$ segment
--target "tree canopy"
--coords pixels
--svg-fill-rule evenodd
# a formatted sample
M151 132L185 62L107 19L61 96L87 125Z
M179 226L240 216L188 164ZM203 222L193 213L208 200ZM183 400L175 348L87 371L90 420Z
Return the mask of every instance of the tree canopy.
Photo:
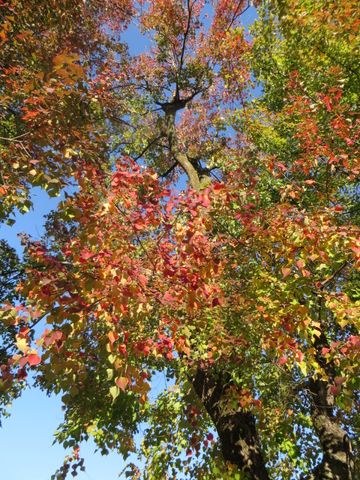
M7 244L0 244L1 329L0 388L4 405L21 393L30 373L39 389L61 395L65 415L55 437L73 452L53 477L60 480L84 467L79 452L80 443L92 437L103 454L115 449L126 459L131 453L138 455L138 463L130 461L123 474L134 479L356 480L358 474L360 309L359 122L357 106L360 88L359 11L356 0L262 0L253 6L242 0L0 0L0 219L11 224L14 214L31 208L31 188L38 185L54 196L65 189L65 198L46 220L46 233L40 241L23 236L25 255L22 264ZM145 45L140 53L133 54L128 29ZM256 19L249 29L243 18L256 9Z

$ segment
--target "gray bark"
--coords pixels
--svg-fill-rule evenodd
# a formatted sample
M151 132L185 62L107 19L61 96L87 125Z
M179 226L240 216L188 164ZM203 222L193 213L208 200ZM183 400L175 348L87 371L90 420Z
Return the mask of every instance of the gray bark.
M345 430L340 426L334 415L333 396L329 390L329 384L321 380L313 380L310 384L310 390L312 397L312 417L314 428L319 438L323 453L323 459L309 480L355 480L354 473L354 464L351 447L351 441Z
M240 409L234 413L228 414L224 414L221 407L221 401L226 393L227 383L223 377L215 378L210 372L200 369L198 369L192 383L196 393L212 420L219 435L221 449L223 457L225 460L238 467L240 471L246 473L249 480L269 480L265 462L262 454L254 417L250 412L244 412Z

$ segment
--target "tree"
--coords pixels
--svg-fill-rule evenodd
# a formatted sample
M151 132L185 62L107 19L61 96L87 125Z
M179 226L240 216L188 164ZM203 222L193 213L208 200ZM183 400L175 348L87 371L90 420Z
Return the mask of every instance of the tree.
M359 281L358 152L359 124L356 114L359 87L357 5L353 0L330 2L263 1L259 6L251 38L239 24L249 5L241 1L153 0L134 3L117 1L110 13L98 2L61 2L40 21L59 29L59 17L76 8L88 17L69 16L67 54L47 50L55 77L63 68L55 92L43 75L35 97L22 83L17 96L5 95L8 103L24 102L25 115L21 118L23 134L40 159L39 175L50 171L61 188L72 176L77 188L49 218L44 242L28 242L29 265L21 289L27 307L19 317L9 305L3 311L4 321L18 328L15 341L18 351L2 366L8 390L25 381L27 369L32 368L41 389L63 394L65 417L56 438L77 451L71 459L79 466L77 446L92 435L103 453L115 448L124 456L136 451L146 461L143 469L129 463L128 477L154 479L170 478L331 479L355 479L358 424ZM131 20L153 45L140 55L129 55L121 32ZM21 172L13 166L9 185L32 184L29 161ZM47 327L35 344L31 340L31 326L45 316ZM171 384L157 395L151 390L162 371ZM19 59L19 48L10 49L7 70ZM141 446L135 439L140 424L147 422ZM263 93L254 99L253 76L260 82ZM16 10L27 26L29 12ZM41 38L43 30L35 23L33 36ZM3 27L3 37L6 44L10 27ZM20 2L10 2L4 6L13 10ZM44 91L48 93L47 108L42 105ZM57 475L64 478L68 464ZM17 199L10 199L11 208L18 205Z

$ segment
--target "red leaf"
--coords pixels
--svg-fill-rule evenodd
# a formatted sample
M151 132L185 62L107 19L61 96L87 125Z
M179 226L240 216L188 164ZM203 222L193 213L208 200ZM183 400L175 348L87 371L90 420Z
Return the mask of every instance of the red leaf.
M163 297L162 299L162 303L171 305L175 303L176 303L177 299L168 292L166 292Z
M223 305L223 303L222 299L221 299L217 297L213 299L212 303L212 307L221 306Z
M23 110L27 112L22 116L22 119L26 121L27 120L32 120L30 119L34 118L39 115L40 112L38 111L31 111L26 109Z
M87 260L95 256L94 255L94 254L87 250L83 250L80 255L80 259L83 260Z
M280 365L285 365L283 364L287 363L288 358L286 357L288 356L281 356L278 361L279 366Z
M31 354L26 358L28 358L28 362L30 366L34 366L38 365L41 361L41 357L36 354Z
M341 387L339 386L332 385L330 388L330 393L334 395L335 396L340 394L341 392Z

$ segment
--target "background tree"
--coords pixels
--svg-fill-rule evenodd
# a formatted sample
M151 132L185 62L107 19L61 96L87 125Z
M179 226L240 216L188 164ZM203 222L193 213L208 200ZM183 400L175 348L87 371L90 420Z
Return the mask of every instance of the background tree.
M248 4L239 1L157 0L136 3L118 2L110 24L98 34L86 28L96 52L87 56L85 47L60 62L73 72L61 79L61 95L83 95L91 106L84 124L72 98L68 105L71 125L64 130L67 117L62 111L58 126L39 130L45 170L54 164L61 185L72 175L79 191L68 196L49 220L47 240L27 245L32 264L21 289L29 307L14 326L46 316L47 328L34 346L27 328L15 335L18 351L4 367L8 381L17 377L23 381L28 367L36 367L37 384L47 391L62 393L66 417L56 437L66 446L76 447L91 435L104 453L116 448L125 457L136 450L146 463L143 470L131 463L127 474L135 478L272 478L355 479L356 433L358 426L358 290L359 242L357 194L359 168L357 147L359 128L356 112L358 85L356 50L358 25L355 2L325 2L320 2L262 2L251 40L239 24ZM142 54L130 57L121 42L121 32L130 16L152 43ZM171 383L158 396L151 390L161 371ZM99 26L106 21L96 1L87 21ZM35 101L35 114L22 119L32 132L34 120L44 113ZM263 95L253 100L252 74L262 83ZM148 422L141 446L134 441L141 423ZM11 323L12 310L6 309L2 318ZM61 137L66 144L65 150L55 146ZM51 116L58 111L52 106L48 109ZM81 124L79 136L72 133Z

